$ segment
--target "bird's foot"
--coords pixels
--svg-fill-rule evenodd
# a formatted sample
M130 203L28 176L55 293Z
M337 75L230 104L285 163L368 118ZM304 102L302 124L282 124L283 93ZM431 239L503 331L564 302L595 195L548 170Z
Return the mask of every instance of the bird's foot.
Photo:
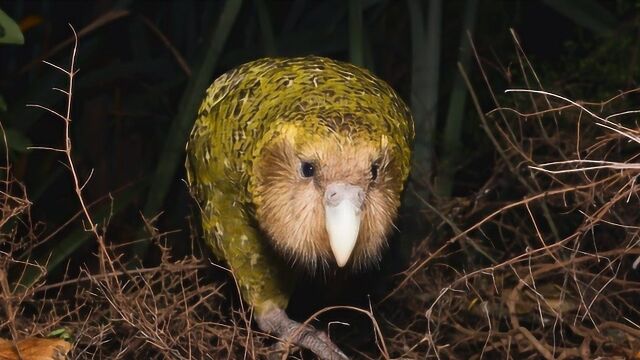
M255 317L259 327L264 331L274 334L279 337L281 342L277 344L276 348L280 353L288 351L289 344L292 344L310 350L322 360L347 360L349 359L329 338L325 333L316 329L311 326L299 323L290 319L283 309L275 308L267 312Z

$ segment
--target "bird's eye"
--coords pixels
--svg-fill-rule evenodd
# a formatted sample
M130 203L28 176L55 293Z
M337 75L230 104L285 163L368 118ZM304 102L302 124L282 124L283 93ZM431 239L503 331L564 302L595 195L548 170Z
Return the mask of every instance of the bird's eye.
M379 166L378 164L372 164L371 169L371 176L372 180L376 180L378 176Z
M314 176L315 172L315 166L310 162L302 162L301 165L301 173L303 177L308 178Z

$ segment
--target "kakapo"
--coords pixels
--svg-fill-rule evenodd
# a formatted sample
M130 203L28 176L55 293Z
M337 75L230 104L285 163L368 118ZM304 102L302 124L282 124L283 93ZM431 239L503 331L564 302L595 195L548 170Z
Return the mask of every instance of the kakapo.
M325 333L291 320L285 312L296 278L294 269L303 268L313 275L329 268L362 269L377 262L391 232L410 164L410 146L414 136L413 122L408 108L390 86L366 70L353 65L321 57L310 56L297 58L265 58L242 65L222 75L211 85L201 106L187 146L187 176L190 187L201 208L204 238L216 257L225 261L234 273L244 300L254 307L254 316L260 329L312 351L322 359L343 359L347 358L329 339Z

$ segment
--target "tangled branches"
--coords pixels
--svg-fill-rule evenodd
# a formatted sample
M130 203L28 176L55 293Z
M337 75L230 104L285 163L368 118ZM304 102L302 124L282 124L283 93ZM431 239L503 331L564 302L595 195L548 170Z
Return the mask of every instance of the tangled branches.
M507 90L505 97L495 95L479 59L479 66L497 108L485 114L481 111L470 83L467 79L483 128L499 155L493 162L492 174L471 199L454 200L455 220L448 217L452 212L443 211L440 218L433 218L440 233L450 234L447 241L432 253L418 246L415 261L387 301L394 303L406 302L410 312L424 315L406 323L399 312L390 318L398 326L390 341L407 349L399 354L409 357L429 356L451 358L472 354L471 358L502 357L559 359L576 358L589 359L601 356L634 357L640 347L640 315L637 295L640 290L640 278L636 269L640 252L640 217L636 210L640 201L637 158L640 153L640 132L631 118L639 111L626 108L640 89L625 92L601 103L578 102L544 90L515 37L524 83L541 90Z

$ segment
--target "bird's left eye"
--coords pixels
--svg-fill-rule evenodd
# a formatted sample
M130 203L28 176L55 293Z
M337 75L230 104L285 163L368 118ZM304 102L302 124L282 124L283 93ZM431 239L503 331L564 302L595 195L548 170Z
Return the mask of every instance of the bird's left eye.
M377 164L372 164L371 169L371 176L372 180L376 180L378 176L379 169L379 165Z
M315 172L315 166L310 162L302 162L301 165L301 170L300 170L303 177L308 178L314 176Z

